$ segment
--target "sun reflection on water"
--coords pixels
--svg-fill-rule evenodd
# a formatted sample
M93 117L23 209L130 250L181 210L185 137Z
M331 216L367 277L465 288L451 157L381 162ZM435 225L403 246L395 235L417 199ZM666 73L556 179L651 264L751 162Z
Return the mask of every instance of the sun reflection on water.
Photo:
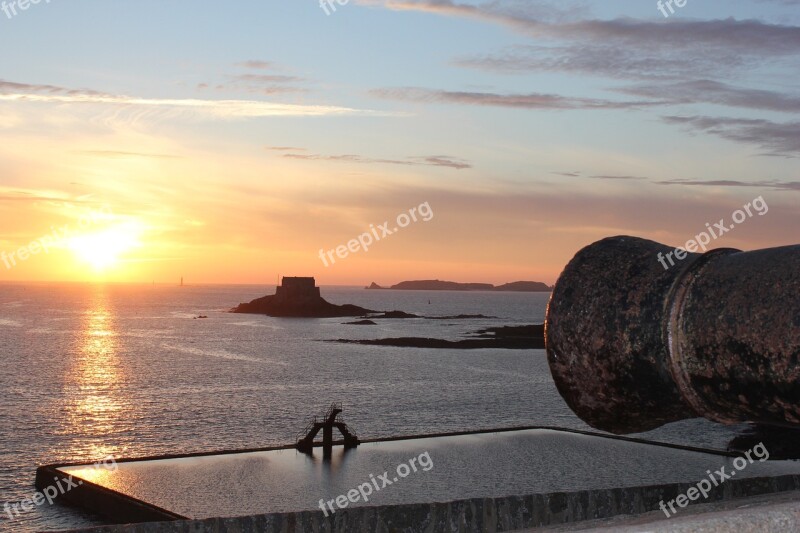
M66 378L66 409L64 434L72 438L74 444L69 453L88 458L104 457L119 452L110 441L112 436L125 427L124 414L130 406L120 388L125 380L125 370L119 356L119 338L116 315L106 289L98 286L93 292L82 316L82 322L71 353L72 363Z
M99 461L90 466L70 467L61 468L60 470L68 474L86 481L103 486L107 486L113 483L115 473L118 468L115 460L108 458L102 461Z

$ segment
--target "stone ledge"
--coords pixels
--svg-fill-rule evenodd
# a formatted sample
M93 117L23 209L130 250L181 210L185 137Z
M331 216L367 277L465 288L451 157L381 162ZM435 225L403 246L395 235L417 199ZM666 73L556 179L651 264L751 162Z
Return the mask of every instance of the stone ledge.
M624 515L641 515L658 509L658 501L673 499L695 485L690 483L670 484L529 495L455 501L451 502L373 507L359 507L341 510L326 518L321 511L309 511L228 518L159 522L99 527L72 531L86 533L257 533L280 532L338 533L358 531L384 533L397 531L410 532L456 531L466 533L511 531L536 527L570 524ZM748 497L800 490L800 475L738 479L729 481L712 491L703 503L727 501ZM669 524L677 523L680 516L670 520Z

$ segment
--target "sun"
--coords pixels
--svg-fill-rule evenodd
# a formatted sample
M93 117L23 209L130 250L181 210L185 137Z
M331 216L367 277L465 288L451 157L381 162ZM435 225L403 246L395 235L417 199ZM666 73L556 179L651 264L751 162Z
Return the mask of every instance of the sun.
M71 238L68 246L79 260L89 265L96 271L106 271L118 265L123 254L140 245L139 238L141 231L137 225L129 223L114 226L98 232L81 235Z

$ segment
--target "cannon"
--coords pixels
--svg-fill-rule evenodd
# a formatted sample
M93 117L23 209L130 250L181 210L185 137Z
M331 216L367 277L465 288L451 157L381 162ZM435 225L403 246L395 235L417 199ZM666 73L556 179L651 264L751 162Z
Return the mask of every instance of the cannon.
M703 417L724 424L747 422L776 427L800 429L800 245L745 252L727 247L702 253L690 253L637 237L619 236L603 239L580 250L568 264L555 285L546 313L545 338L548 363L558 390L574 413L594 428L618 434L643 432L680 419ZM663 261L670 253L680 260Z

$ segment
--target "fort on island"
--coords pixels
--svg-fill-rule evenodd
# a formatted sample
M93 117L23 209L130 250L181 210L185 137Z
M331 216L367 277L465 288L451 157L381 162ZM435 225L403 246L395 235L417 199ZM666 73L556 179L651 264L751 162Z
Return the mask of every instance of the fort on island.
M275 301L289 301L312 300L321 298L319 287L316 286L314 277L283 277L281 285L276 288Z
M374 311L350 304L342 305L335 305L322 298L314 277L282 277L281 285L277 287L274 295L269 295L259 298L248 303L243 303L230 311L237 313L263 314L275 317L293 317L314 318L363 316Z

